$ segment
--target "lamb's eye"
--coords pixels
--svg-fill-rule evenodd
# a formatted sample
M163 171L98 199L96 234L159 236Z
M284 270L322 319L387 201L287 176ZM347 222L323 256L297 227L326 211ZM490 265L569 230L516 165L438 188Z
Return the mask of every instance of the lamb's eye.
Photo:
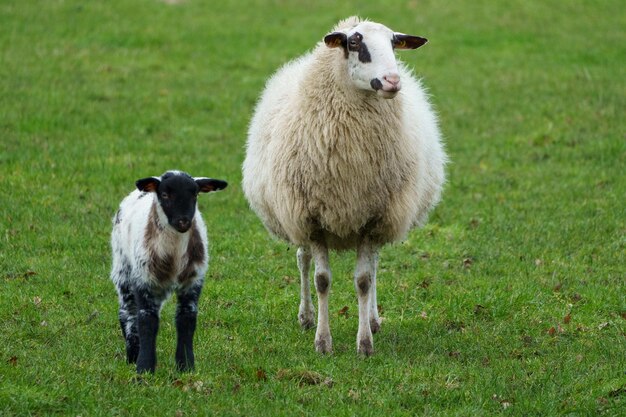
M356 47L358 45L358 41L353 39L354 40L351 40L349 44L350 44L351 47Z
M162 192L161 194L161 198L163 199L167 199L169 198L169 194L166 192Z

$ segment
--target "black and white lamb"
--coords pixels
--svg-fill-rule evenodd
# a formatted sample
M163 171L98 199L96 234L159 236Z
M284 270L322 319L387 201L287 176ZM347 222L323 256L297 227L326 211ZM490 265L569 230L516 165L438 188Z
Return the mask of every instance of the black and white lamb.
M119 298L119 319L126 344L127 362L137 364L137 372L154 372L156 364L156 339L159 326L160 311L164 302L175 291L177 295L176 325L177 335L176 362L178 369L184 371L194 369L193 337L197 320L198 302L208 264L208 243L205 224L197 207L197 195L223 189L228 185L225 181L207 178L193 178L182 171L169 171L158 177L150 177L136 180L136 188L122 202L114 218L111 241L112 251L112 265L111 278L116 287Z

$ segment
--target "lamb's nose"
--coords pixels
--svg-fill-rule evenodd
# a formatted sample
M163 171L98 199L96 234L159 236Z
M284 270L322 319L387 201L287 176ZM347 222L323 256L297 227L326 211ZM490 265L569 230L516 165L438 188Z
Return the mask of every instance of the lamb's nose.
M188 219L179 219L178 222L179 229L184 230L188 230L190 226L190 220Z

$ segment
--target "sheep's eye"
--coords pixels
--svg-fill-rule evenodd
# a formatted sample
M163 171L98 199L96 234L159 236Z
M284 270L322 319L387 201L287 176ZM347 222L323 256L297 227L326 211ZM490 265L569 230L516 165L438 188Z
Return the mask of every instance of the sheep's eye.
M353 39L353 40L350 41L350 46L352 47L356 47L358 45L358 41Z
M169 194L166 192L162 192L161 194L161 198L163 199L167 199L169 198Z

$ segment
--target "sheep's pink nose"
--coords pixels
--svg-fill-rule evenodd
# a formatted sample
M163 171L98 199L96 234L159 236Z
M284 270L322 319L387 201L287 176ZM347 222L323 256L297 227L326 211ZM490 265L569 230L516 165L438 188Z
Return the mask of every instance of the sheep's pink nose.
M400 84L400 79L399 75L395 73L391 73L384 76L383 75L383 80L390 84L392 87L396 87Z

